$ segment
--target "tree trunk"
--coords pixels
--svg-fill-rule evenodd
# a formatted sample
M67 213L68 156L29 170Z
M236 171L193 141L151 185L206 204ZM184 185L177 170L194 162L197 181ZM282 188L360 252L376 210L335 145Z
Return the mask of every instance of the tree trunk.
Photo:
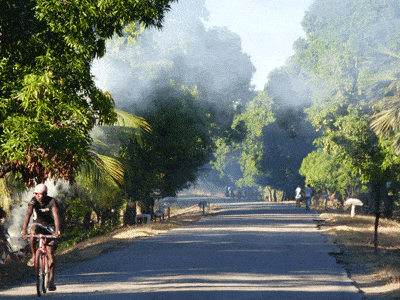
M270 202L274 201L273 200L272 189L268 187L267 186L269 195L268 200Z
M91 217L92 211L90 211L86 213L84 217L83 224L85 230L89 230L91 227Z
M373 181L375 182L371 182L371 191L372 197L374 201L374 212L375 216L374 235L374 253L378 255L378 247L379 243L378 236L379 221L381 212L380 211L382 199L387 199L387 193L386 182L382 181Z
M277 202L277 196L275 188L273 191L273 202Z

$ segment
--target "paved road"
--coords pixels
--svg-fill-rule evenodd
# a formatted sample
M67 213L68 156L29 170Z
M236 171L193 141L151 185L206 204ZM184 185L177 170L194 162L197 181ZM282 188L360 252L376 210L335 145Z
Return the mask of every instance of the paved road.
M327 244L316 228L315 215L291 204L257 202L239 203L220 203L222 211L219 215L206 217L192 226L177 229L140 241L120 250L111 252L85 263L67 270L57 275L57 291L46 294L44 298L53 299L137 299L164 300L227 299L232 300L263 299L308 299L328 300L363 299L362 295L352 284L345 271L328 253L338 251L337 247ZM26 299L35 295L34 284L29 284L0 292L0 298Z

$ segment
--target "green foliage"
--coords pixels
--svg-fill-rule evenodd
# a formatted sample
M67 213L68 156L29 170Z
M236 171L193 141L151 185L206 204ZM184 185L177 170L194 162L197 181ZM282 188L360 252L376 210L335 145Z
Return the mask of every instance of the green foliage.
M398 1L388 0L378 2L370 0L345 0L334 2L316 0L301 23L307 35L305 39L300 39L295 45L296 53L294 59L306 72L311 79L311 85L313 93L313 106L307 111L314 126L323 132L323 136L318 143L330 154L338 157L345 167L349 166L360 175L361 179L370 184L376 218L376 231L378 227L381 201L387 201L386 181L398 181L400 163L391 146L395 132L379 132L378 127L374 126L376 132L371 129L371 117L374 112L373 106L377 99L387 98L395 95L392 83L398 79L398 56L393 54L399 52L400 7ZM378 120L380 116L389 117L384 112L379 116L379 105L375 107ZM377 230L375 236L375 247L377 247Z
M173 196L179 191L195 181L197 174L203 165L209 161L213 145L210 134L209 124L203 107L191 90L174 86L168 86L157 90L144 101L151 105L152 109L139 109L134 113L146 119L152 130L144 135L142 147L136 140L131 140L125 147L126 164L125 179L125 190L130 198L151 203L149 196L153 188L160 188L164 196Z
M121 198L121 190L115 186L115 181L109 175L104 175L104 171L100 171L98 176L82 176L81 173L77 176L76 181L76 192L78 197L88 200L87 201L88 206L92 208L95 212L101 212L113 209L117 209L123 205Z
M374 114L372 117L371 128L375 131L378 136L391 142L393 150L397 155L400 154L400 117L399 113L400 105L400 80L397 78L391 81L378 84L380 87L382 97L377 98L379 99L374 107Z
M307 34L306 40L299 40L296 46L296 60L307 72L313 81L313 93L315 100L313 107L307 111L314 126L319 129L323 129L324 134L320 142L324 149L341 156L345 163L351 163L355 170L360 173L364 180L368 180L386 177L385 151L376 135L370 128L370 117L372 113L370 106L372 91L375 83L374 78L384 70L394 72L386 60L378 62L382 54L374 55L384 38L387 47L396 47L395 37L399 34L393 29L400 25L400 21L391 10L399 11L398 5L393 1L387 1L379 5L375 2L366 0L352 1L345 0L335 5L316 1L306 15L303 21L303 27ZM394 26L383 29L380 25L389 21ZM317 85L323 82L324 94ZM353 20L350 28L348 20ZM341 10L342 6L347 8Z
M161 26L162 20L171 0L163 0L151 3L145 0L139 1L124 0L110 1L93 0L82 2L50 0L46 1L18 1L3 1L0 13L0 83L0 160L2 169L12 169L25 183L40 182L51 177L73 180L76 168L82 161L90 159L88 152L91 142L90 131L95 124L111 124L117 119L113 110L114 103L110 95L101 91L95 86L90 70L93 59L105 55L105 40L116 34L121 34L123 25L130 22L141 22L147 26Z
M212 162L212 167L219 172L218 173L218 174L220 178L228 177L228 182L230 181L234 181L232 174L226 173L228 165L236 161L232 155L231 156L232 149L232 145L228 145L225 140L226 139L220 138L215 141L215 148L214 155L215 159Z
M231 145L219 143L214 166L222 175L229 174L237 163L240 165L240 172L234 172L241 176L235 179L235 184L240 187L255 187L267 185L274 189L282 191L287 194L297 185L301 183L302 179L298 172L303 158L314 149L313 142L317 136L309 123L305 121L306 116L303 110L310 105L310 93L307 84L307 79L296 65L291 64L275 71L270 74L268 83L264 91L259 93L247 106L245 111L236 117L233 123L233 128L239 124L245 128L246 137Z
M244 176L235 183L240 187L248 187L257 186L257 180L263 173L260 169L260 165L263 155L263 145L262 141L263 135L263 128L274 121L271 109L272 99L264 92L258 92L258 94L248 106L244 113L236 117L233 126L242 120L246 127L246 139L242 142L240 147L241 151L239 162Z
M343 198L353 196L354 192L359 190L362 186L361 178L356 174L350 165L345 163L336 157L329 154L319 147L317 150L310 153L303 161L299 173L306 178L306 184L311 184L316 190L320 190L326 192L330 191L331 193L336 192Z

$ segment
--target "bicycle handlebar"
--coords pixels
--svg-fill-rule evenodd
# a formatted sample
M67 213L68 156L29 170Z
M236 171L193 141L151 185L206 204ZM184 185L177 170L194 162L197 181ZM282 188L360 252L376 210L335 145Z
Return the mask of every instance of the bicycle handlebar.
M24 236L26 237L30 237L43 238L41 237L50 238L56 238L52 235L37 234L31 235L33 234L28 234Z

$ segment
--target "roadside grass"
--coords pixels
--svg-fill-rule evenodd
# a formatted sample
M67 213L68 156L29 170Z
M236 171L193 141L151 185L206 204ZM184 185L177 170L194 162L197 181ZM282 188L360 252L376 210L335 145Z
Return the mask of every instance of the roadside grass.
M343 264L350 276L355 282L358 287L367 295L377 299L400 299L400 246L399 242L400 232L400 224L394 220L380 219L378 231L379 251L377 255L374 254L374 248L373 241L375 216L356 215L353 219L347 211L335 211L331 212L321 212L320 217L323 221L319 224L319 228L328 239L332 243L342 250L340 253L334 255L339 263Z

